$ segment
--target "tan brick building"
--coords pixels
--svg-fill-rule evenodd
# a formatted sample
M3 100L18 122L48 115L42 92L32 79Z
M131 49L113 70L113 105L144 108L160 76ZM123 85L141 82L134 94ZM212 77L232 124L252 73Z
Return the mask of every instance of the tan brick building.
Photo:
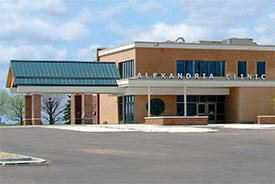
M209 116L209 122L253 122L257 121L257 116L262 115L275 115L273 100L275 96L275 45L258 45L251 39L242 39L232 38L221 41L200 41L193 43L185 43L182 38L176 41L158 42L135 42L107 49L99 49L97 53L98 61L112 61L116 62L118 68L122 79L118 81L118 89L116 94L100 94L98 100L98 114L100 123L106 122L111 123L144 123L144 117L148 116L148 103L150 103L151 111L151 116L180 116L184 115L197 116L201 116L205 115ZM184 100L184 89L187 95L186 100Z

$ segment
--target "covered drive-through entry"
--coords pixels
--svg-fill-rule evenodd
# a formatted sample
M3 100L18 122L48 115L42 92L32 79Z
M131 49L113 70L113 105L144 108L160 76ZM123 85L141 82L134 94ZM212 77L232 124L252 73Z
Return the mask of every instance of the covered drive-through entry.
M10 88L12 93L19 93L25 95L24 125L37 125L41 124L41 94L71 94L71 124L89 124L93 123L93 115L95 110L94 108L95 101L99 101L99 98L95 98L95 94L114 94L118 93L117 82L115 81L121 78L116 67L116 64L112 62L82 62L60 61L33 61L11 60L6 88ZM97 122L99 122L100 117L97 117Z

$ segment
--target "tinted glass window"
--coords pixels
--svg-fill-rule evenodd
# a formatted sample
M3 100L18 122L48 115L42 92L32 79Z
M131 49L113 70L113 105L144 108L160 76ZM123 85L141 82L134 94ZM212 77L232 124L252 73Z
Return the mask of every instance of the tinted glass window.
M224 76L224 70L225 66L224 68L224 62L223 61L219 61L218 63L217 61L217 76Z
M177 61L177 73L183 73L184 75L184 61Z
M259 76L263 74L265 74L265 62L257 62L257 73Z
M121 77L122 78L126 78L133 77L134 75L134 62L132 61L127 61L119 63L119 70Z
M207 96L207 101L211 102L215 102L216 100L216 96Z
M208 62L206 61L202 61L201 64L201 76L204 72L206 75L207 77L209 75L208 70Z
M217 103L217 113L222 114L224 114L225 110L224 107L224 103Z
M217 96L217 102L224 102L225 98L225 96Z
M177 104L177 115L180 116L184 116L184 104Z
M212 74L215 76L216 76L216 62L215 61L211 61L209 65L209 75Z
M184 96L177 96L177 102L184 102Z
M188 61L178 60L177 63L177 73L182 73L184 76L186 73L190 73L193 77L194 73L198 73L201 77L202 76L204 72L206 76L209 76L210 72L211 73L215 76L224 76L225 70L225 65L224 61Z
M196 115L196 104L187 104L187 115L192 116L192 115Z
M200 75L200 69L201 71L200 66L200 61L195 61L194 64L194 73L199 73Z
M244 61L239 61L238 64L238 76L241 76L239 75L244 74L245 77L246 75L246 62Z
M199 104L198 107L198 113L205 113L205 104Z
M186 61L186 73L191 73L189 74L193 75L193 62L191 61Z
M192 96L188 95L187 98L187 102L196 102L196 96Z
M206 96L198 96L198 102L206 102Z
M165 109L165 104L161 99L157 98L153 98L153 100L152 98L150 102L151 104L151 114L157 116L161 114ZM146 104L146 108L148 111L148 104Z
M119 120L123 122L123 123L132 122L134 121L134 96L122 96L124 97L120 97L118 98L119 106Z

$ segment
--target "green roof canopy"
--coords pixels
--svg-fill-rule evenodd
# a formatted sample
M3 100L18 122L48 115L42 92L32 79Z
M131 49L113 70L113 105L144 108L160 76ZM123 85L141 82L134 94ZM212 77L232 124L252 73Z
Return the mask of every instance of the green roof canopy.
M7 87L11 87L10 77L11 79L12 77L14 86L117 86L116 80L121 79L117 68L115 62L97 62L55 61L31 61L15 60L11 60L10 69L8 78Z

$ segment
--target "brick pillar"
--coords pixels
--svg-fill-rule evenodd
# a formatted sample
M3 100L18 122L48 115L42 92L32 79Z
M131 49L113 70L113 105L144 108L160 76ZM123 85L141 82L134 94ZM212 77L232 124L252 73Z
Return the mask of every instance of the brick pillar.
M93 124L93 95L89 94L84 94L86 95L82 95L83 101L82 106L82 110L83 108L85 113L84 115L83 124Z
M70 122L71 124L75 124L75 101L74 98L75 100L74 96L76 95L72 94L71 95L71 118Z
M25 99L24 114L24 125L32 125L32 96L30 95L25 95Z
M81 124L82 112L82 100L81 95L71 95L71 124Z
M96 112L97 118L97 124L100 124L100 94L97 94L97 108Z
M32 124L35 125L40 125L41 123L41 95L39 94L33 94L33 102L32 109L33 107L32 112Z

